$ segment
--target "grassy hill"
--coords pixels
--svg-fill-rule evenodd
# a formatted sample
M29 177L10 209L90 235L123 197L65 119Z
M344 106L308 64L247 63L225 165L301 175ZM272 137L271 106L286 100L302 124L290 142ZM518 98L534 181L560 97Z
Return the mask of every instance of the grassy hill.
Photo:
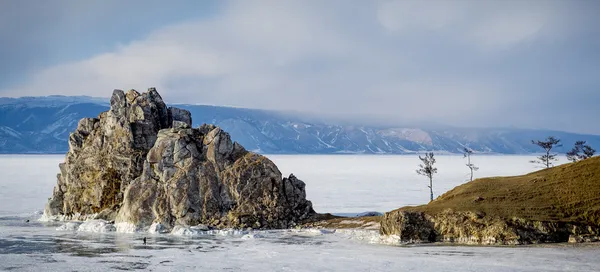
M452 189L427 205L401 208L403 210L420 211L429 214L436 214L447 209L452 209L456 211L469 211L508 219L517 217L530 220L552 222L574 222L590 224L600 226L600 157L594 157L580 162L566 164L520 176L484 178L475 180Z

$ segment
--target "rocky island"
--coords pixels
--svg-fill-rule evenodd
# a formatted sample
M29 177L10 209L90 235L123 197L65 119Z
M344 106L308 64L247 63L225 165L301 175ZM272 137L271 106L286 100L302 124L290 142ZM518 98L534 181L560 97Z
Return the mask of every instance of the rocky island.
M83 118L69 138L69 150L57 176L58 181L44 211L44 218L63 220L103 219L131 229L140 230L159 225L168 230L178 225L194 226L199 224L219 228L245 228L264 229L293 227L315 214L311 202L306 199L305 184L294 176L283 177L275 164L265 157L248 151L231 139L228 133L213 125L203 125L197 128L192 128L191 114L185 110L166 106L158 92L153 87L146 92L114 90L110 102L110 110L102 113L96 118Z
M386 213L381 220L380 234L393 236L404 243L443 242L462 244L489 245L511 245L562 242L594 242L599 240L600 230L600 157L594 157L579 162L562 165L521 176L509 177L483 178L458 186L426 205L414 207L405 207Z

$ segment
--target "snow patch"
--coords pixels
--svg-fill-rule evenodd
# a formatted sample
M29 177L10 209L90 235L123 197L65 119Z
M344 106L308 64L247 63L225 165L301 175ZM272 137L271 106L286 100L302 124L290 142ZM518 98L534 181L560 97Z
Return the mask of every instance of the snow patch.
M222 236L241 236L250 233L250 231L242 230L228 229L224 229L222 230L206 231L209 232L214 232L214 234Z
M131 223L125 222L120 222L114 225L116 225L116 231L120 233L135 233L139 231L139 228L135 225Z
M97 214L81 215L80 213L76 213L69 216L63 215L54 215L50 216L45 213L43 213L41 217L37 221L44 222L50 222L65 221L69 221L74 220L81 221L92 220L96 218Z
M78 229L82 223L83 222L68 222L64 224L57 228L55 229L58 231L74 231L78 230Z
M112 232L116 231L115 225L105 220L90 220L84 222L78 227L77 231L82 232L90 232L101 233Z
M232 236L240 236L245 235L249 233L249 231L229 229L217 230L210 230L206 225L188 226L176 225L171 232L172 235L181 236L205 236L209 235Z
M434 143L431 137L427 132L420 129L406 128L393 128L391 129L386 129L378 131L377 130L377 134L382 136L387 137L410 141L422 144L431 145Z
M400 237L396 235L378 235L372 237L369 242L372 243L376 244L389 245L400 245L405 244L407 243L403 243Z
M320 235L333 234L338 230L334 229L316 229L310 228L308 229L297 229L289 230L297 234Z
M265 236L258 233L248 233L250 234L246 234L241 237L241 239L246 240L251 240L260 238L264 238Z
M373 244L392 245L398 245L405 244L407 243L402 243L400 237L396 235L381 235L378 230L360 229L340 229L335 233L346 239L365 242Z
M168 233L169 231L165 225L158 223L154 223L149 227L148 232L148 233L155 234L159 234Z
M4 132L4 133L9 135L15 138L21 139L21 135L22 134L9 127L4 126L0 126L0 131Z

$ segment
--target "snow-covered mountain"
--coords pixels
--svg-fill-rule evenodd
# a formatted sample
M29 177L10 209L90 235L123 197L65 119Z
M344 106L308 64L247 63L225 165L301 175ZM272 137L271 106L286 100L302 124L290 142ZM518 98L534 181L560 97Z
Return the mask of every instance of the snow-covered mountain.
M176 105L191 112L195 126L205 123L214 123L229 132L234 140L239 142L248 149L263 153L320 154L346 153L389 154L402 154L429 151L460 153L463 147L467 146L479 152L489 153L518 154L536 153L542 151L530 142L534 139L543 139L551 135L561 139L565 145L557 152L565 152L578 140L585 140L596 149L600 149L600 135L586 135L555 131L518 129L462 128L441 127L433 128L405 127L381 127L358 125L339 125L306 120L294 115L268 111L238 108L200 105ZM46 97L0 98L0 153L62 153L68 151L67 140L70 132L74 130L79 120L84 117L95 117L99 113L108 109L107 100L87 97L50 96Z
M99 112L108 109L108 105L100 103L96 98L81 97L49 96L47 97L0 98L0 153L64 153L68 148L67 140L70 132L76 128L78 121L84 117L97 116Z

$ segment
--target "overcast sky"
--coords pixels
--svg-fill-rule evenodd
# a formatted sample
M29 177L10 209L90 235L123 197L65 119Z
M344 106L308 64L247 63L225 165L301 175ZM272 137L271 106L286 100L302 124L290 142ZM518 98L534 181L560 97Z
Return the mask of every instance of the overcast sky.
M0 96L81 95L108 97L114 88L143 90L154 85L168 102L222 105L268 109L300 111L329 118L356 119L384 124L438 123L456 126L545 128L585 133L600 133L600 1L571 1L534 0L530 1L438 1L290 0L266 1L128 0L81 1L77 0L0 0Z

